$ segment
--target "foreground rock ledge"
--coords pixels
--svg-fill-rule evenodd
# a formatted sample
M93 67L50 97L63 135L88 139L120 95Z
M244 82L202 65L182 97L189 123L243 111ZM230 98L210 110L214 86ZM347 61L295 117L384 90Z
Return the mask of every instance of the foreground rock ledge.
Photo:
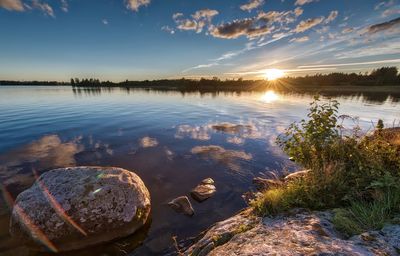
M368 255L399 255L400 245L400 225L395 225L387 226L380 231L373 231L356 236L346 240L334 229L332 222L332 214L329 212L311 212L300 210L295 210L292 214L278 216L274 218L263 218L255 217L249 209L233 217L217 223L207 231L203 235L197 242L183 252L183 255L198 256L210 255L208 256L231 255L349 255L355 256Z
M59 252L79 249L130 235L140 228L145 224L151 209L149 192L140 177L134 173L120 168L110 167L74 167L72 168L63 168L52 170L41 175L31 188L22 192L17 198L12 213L10 227L10 232L13 237L37 250Z

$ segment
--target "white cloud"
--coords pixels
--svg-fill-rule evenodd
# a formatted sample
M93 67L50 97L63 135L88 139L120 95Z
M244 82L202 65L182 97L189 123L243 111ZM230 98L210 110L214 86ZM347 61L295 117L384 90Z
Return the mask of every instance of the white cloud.
M303 5L314 2L319 1L317 0L296 0L295 5Z
M32 0L32 7L40 10L46 14L54 18L55 16L53 9L49 4L42 2L39 0Z
M251 0L246 4L244 4L240 6L240 8L241 10L251 12L252 10L257 8L264 4L264 0Z
M160 29L167 32L171 34L175 34L175 30L172 28L168 26L164 26Z
M151 1L149 0L126 0L126 7L131 10L137 12L141 6L145 6L149 5Z
M322 23L324 19L324 17L319 17L317 18L312 18L305 20L301 21L296 27L294 30L294 32L299 33L301 33L305 31Z
M22 0L0 0L0 8L2 8L6 9L10 11L24 11L24 7L22 2L20 1Z
M69 10L69 8L67 0L61 0L61 10L65 12L68 12Z
M309 41L309 37L307 36L303 36L305 37L295 38L292 39L288 42L299 42L297 43L305 42Z
M181 13L175 13L172 17L175 22L177 26L177 29L182 30L194 30L198 33L201 33L203 30L203 28L211 24L211 21L213 17L219 14L219 12L215 10L207 9L197 10L194 14L191 15L192 19L182 18L185 16Z
M110 22L106 19L103 19L102 22L104 25L108 25L109 23Z
M331 11L330 15L326 18L325 23L326 24L330 23L331 22L336 19L339 13L339 12L335 10L336 11Z

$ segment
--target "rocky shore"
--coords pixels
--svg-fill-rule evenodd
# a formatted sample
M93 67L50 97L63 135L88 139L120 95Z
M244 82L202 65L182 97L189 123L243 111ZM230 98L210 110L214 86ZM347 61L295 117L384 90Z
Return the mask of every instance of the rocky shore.
M217 223L199 237L196 243L181 252L184 255L198 256L211 255L316 255L399 255L400 251L400 225L391 225L385 226L382 230L369 232L347 239L335 230L332 223L333 213L329 211L321 212L312 212L301 209L294 209L289 213L272 218L264 217L255 217L250 208L226 220Z

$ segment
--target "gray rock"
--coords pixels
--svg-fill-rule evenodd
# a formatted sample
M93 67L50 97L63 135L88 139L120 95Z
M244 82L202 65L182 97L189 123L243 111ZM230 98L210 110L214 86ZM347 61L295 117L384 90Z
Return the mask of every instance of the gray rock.
M24 191L17 198L12 213L10 227L10 232L13 237L35 249L46 251L60 252L78 249L109 241L132 234L145 224L151 209L149 192L140 178L134 173L120 168L110 167L75 167L56 169L42 174L30 189Z
M375 231L370 234L363 234L348 240L344 239L334 228L332 222L332 214L329 212L310 212L298 209L288 214L278 216L271 218L265 218L255 217L251 212L251 208L226 220L217 223L203 234L193 245L185 250L182 254L191 256L206 255L212 256L223 255L349 255L353 256L370 255L398 255L398 251L400 226L394 225L386 227L380 231Z
M208 179L205 179L197 186L191 191L191 196L197 201L201 202L213 196L216 192L216 188L214 184L214 180L210 178L206 178Z
M193 216L194 214L194 210L187 196L182 196L175 199L168 203L169 206L177 212L180 213L182 213L189 216Z

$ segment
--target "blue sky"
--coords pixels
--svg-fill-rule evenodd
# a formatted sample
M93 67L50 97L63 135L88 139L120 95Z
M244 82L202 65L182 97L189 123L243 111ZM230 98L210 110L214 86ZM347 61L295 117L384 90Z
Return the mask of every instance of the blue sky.
M380 66L400 66L400 0L228 0L75 0L0 0L0 79L49 80L68 80L72 77L93 77L112 81L187 77L192 78L215 76L223 78L261 78L266 69L275 68L283 69L287 74L295 76L308 74L334 72L364 72Z

